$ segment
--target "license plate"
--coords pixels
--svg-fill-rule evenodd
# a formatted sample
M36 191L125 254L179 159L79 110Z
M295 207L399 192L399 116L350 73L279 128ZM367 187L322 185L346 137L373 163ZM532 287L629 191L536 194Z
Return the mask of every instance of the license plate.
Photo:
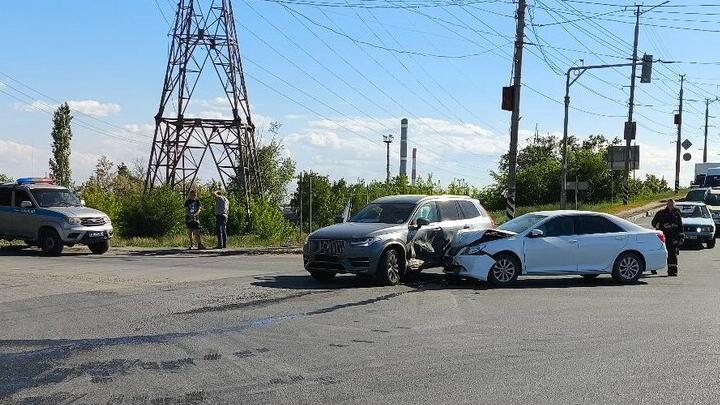
M689 235L688 237L687 235L687 239L697 239L697 236L693 235Z
M105 237L105 233L103 232L89 232L87 236L87 237L92 238L103 238Z

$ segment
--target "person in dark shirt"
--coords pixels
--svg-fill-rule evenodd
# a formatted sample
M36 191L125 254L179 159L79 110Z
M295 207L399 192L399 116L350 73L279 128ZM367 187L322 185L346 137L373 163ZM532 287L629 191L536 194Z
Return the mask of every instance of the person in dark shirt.
M184 204L186 214L185 219L189 242L188 250L193 248L193 243L196 242L198 249L202 250L206 249L201 240L200 229L199 214L201 210L201 205L195 190L191 190L187 199Z
M682 242L683 237L682 228L682 218L679 211L675 206L673 199L669 199L665 208L656 213L651 223L654 228L662 231L665 236L666 244L666 248L668 252L668 257L667 261L668 267L668 276L677 276L678 268L678 261L677 257L679 252L679 247Z

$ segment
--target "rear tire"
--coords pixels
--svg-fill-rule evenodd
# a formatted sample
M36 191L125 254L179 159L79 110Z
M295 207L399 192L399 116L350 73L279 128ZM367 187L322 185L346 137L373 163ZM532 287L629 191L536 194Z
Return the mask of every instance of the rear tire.
M492 285L496 287L505 287L514 284L521 272L521 265L518 259L513 255L506 253L501 253L495 257L495 262L488 272L487 280Z
M713 249L715 246L716 242L715 238L711 238L713 239L708 240L706 244L707 248L709 249Z
M88 247L93 254L101 255L102 254L106 253L109 249L110 245L109 241L101 241L103 242L99 242L93 243L88 245Z
M400 281L401 275L403 271L400 261L400 255L396 249L390 248L383 253L379 262L376 274L376 278L379 284L385 286L392 286L397 285Z
M59 256L64 248L63 243L58 234L54 229L47 229L42 231L39 240L39 245L45 255L50 256Z
M326 282L331 280L335 277L336 273L334 272L316 271L310 272L310 274L314 280Z
M613 267L612 276L615 281L621 284L635 284L645 270L645 266L643 260L638 254L630 252L623 252L616 260Z

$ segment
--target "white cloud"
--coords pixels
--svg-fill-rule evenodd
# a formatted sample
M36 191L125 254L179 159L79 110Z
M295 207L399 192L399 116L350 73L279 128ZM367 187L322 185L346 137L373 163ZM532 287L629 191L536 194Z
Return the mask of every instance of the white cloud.
M120 105L113 103L104 103L94 100L90 100L74 101L72 100L67 102L71 109L72 110L94 117L105 117L111 115L117 115L121 110Z
M113 103L104 103L94 100L87 100L75 101L71 100L67 102L72 111L87 115L94 117L105 117L111 115L117 115L121 110L120 105ZM59 104L54 104L39 100L35 100L29 103L16 103L14 106L16 110L27 112L42 111L51 112L58 108Z

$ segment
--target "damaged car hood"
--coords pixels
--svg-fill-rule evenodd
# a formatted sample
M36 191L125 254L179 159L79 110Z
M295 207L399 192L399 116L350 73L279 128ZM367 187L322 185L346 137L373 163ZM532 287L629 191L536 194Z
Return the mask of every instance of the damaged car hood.
M485 230L464 230L459 232L451 243L451 246L449 254L453 255L457 253L461 248L472 245L489 242L495 240L508 238L516 235L515 233L496 229L489 229Z

